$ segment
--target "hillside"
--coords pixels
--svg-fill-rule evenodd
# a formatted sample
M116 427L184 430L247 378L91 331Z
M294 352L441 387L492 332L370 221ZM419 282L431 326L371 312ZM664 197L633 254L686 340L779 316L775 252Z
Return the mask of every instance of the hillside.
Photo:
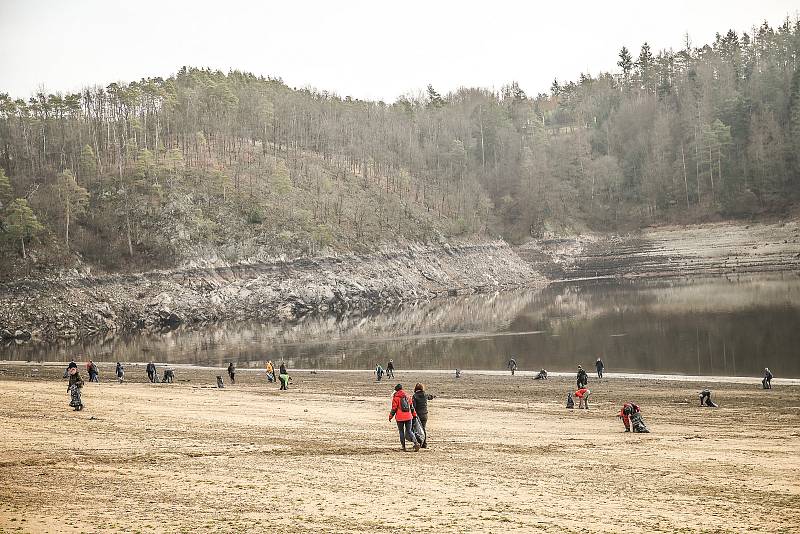
M356 100L322 91L290 88L279 79L185 67L170 77L88 87L75 94L39 93L26 100L0 93L0 239L3 249L0 274L5 279L39 275L63 267L108 272L180 267L192 262L223 264L347 251L366 252L381 244L407 241L429 243L451 238L497 238L519 243L531 237L588 230L626 230L654 224L696 222L783 213L794 208L800 189L800 22L787 22L776 29L764 24L743 35L729 30L705 46L655 52L644 42L636 58L623 46L616 73L582 74L576 82L554 82L549 94L529 95L514 82L497 92L467 87L442 96L430 85L423 94L388 103Z

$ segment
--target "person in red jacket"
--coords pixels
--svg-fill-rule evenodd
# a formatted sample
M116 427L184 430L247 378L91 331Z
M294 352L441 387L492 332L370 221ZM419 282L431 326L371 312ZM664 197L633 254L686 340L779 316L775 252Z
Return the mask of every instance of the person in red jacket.
M413 420L416 415L412 399L403 389L402 384L397 384L392 399L392 405L389 417L389 422L395 417L400 437L402 450L406 451L406 442L407 436L412 439L415 453L419 450L420 446L416 437L412 430L412 424Z
M639 406L632 402L626 402L622 407L618 415L622 420L625 427L625 432L630 432L631 426L630 421L630 417L632 414L640 412Z
M578 408L581 409L589 409L588 404L588 399L591 393L589 389L582 387L575 392L575 396L579 399Z

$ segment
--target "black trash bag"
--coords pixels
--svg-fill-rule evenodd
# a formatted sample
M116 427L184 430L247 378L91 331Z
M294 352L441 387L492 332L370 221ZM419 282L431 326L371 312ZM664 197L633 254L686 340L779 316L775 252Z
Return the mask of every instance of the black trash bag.
M412 431L415 435L419 444L425 443L425 431L422 426L419 417L414 417L412 424Z
M648 433L650 432L644 422L640 413L636 412L630 415L631 426L634 433Z

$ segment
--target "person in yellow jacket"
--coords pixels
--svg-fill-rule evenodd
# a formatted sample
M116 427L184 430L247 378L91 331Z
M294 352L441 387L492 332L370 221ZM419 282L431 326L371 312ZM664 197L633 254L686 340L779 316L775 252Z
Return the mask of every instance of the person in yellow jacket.
M270 383L275 382L274 366L272 361L271 360L267 362L266 366L267 378Z

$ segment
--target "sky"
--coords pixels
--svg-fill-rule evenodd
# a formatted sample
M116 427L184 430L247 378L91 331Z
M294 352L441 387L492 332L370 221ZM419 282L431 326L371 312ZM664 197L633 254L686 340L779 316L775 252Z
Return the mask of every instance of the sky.
M647 40L653 50L682 48L686 32L695 46L712 42L716 32L744 32L766 20L774 27L800 16L798 0L705 0L648 2L623 0L591 1L567 0L545 2L497 0L470 1L292 0L279 1L205 0L0 0L0 91L15 97L28 97L36 90L71 92L87 86L159 76L167 77L184 65L248 71L265 76L281 77L291 87L310 87L356 98L393 101L400 95L420 92L430 83L442 94L466 85L497 89L514 80L530 95L548 91L553 79L576 80L579 74L617 70L618 50L625 44L636 58L641 44Z

